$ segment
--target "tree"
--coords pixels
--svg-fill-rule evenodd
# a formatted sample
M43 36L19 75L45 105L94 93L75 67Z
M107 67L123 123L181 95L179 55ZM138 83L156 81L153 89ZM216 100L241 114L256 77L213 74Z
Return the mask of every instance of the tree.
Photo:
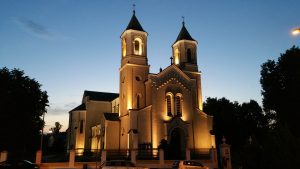
M240 104L237 102L232 102L224 97L220 99L214 98L208 98L204 104L204 112L214 116L213 128L213 132L216 136L217 147L221 143L222 137L225 136L228 144L232 145L231 146L233 165L236 166L242 166L245 168L250 167L249 164L257 166L256 169L260 164L259 160L260 154L260 145L258 140L262 140L264 135L267 131L268 127L268 122L267 118L264 114L261 107L256 101L252 100L248 102ZM255 149L252 148L254 144L251 145L251 150L245 149L245 145L249 144L248 141L250 136L255 142ZM248 155L251 154L251 156Z
M0 133L1 137L0 146L0 150L6 150L13 153L15 155L20 157L26 153L37 150L40 144L40 138L41 130L44 124L43 120L41 118L44 113L46 113L46 108L48 105L48 96L46 92L41 90L41 85L34 79L32 79L25 75L23 71L16 69L10 70L4 67L5 68L0 69L0 116L1 114L0 123Z
M63 133L60 132L60 130L62 126L59 122L55 122L55 126L49 129L53 132L52 133L50 137L51 139L52 137L52 141L53 141L51 146L50 147L51 150L55 152L60 152L64 151L65 145L65 136L66 138L65 132Z
M283 54L281 54L277 61L269 60L261 65L261 77L260 82L262 87L263 105L265 111L269 117L272 117L272 129L266 134L263 151L265 159L264 168L299 168L300 162L299 163L300 153L300 133L298 130L300 126L299 120L300 116L298 105L300 101L300 49L294 46L289 49Z
M59 133L62 126L59 122L55 122L55 126L51 128L50 129L54 135L58 134Z
M218 144L222 143L222 137L225 136L230 143L237 141L239 140L235 139L237 136L237 130L238 128L236 127L238 122L236 118L236 115L239 110L239 104L236 102L234 103L223 97L223 98L219 99L215 98L207 98L206 102L204 104L204 112L208 113L210 115L214 116L213 129L214 134L216 135L216 139L217 143Z
M286 52L280 56L276 62L273 60L269 60L261 65L261 77L260 82L262 87L263 105L264 109L268 114L273 116L276 123L280 123L280 126L287 126L288 128L295 137L300 138L300 132L297 130L300 128L300 124L298 121L300 118L299 108L298 105L300 101L300 50L298 47L293 46L291 49L286 50Z

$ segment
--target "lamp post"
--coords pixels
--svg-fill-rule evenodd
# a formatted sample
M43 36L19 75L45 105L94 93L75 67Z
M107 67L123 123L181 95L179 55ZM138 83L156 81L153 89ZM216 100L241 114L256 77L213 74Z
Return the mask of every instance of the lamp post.
M45 112L43 112L43 124L41 132L40 144L40 148L36 153L36 162L34 163L39 164L41 164L42 160L42 154L43 140L43 135L45 123L45 118L44 120L45 116Z
M300 35L300 27L298 28L293 29L291 33L292 33L292 35L296 36Z
M43 114L43 124L41 134L41 138L40 149L42 152L43 142L43 136L45 124L45 119L44 121L45 117L45 111Z

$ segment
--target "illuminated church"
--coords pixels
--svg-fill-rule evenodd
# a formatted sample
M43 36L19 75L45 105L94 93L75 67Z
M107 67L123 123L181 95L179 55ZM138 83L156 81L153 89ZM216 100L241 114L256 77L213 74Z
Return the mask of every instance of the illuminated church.
M156 74L149 73L149 69L147 51L147 33L142 27L133 11L132 17L127 27L121 35L121 65L119 70L120 86L120 94L90 91L85 91L83 95L82 104L75 108L69 112L69 130L68 140L69 146L81 152L85 149L92 149L92 151L99 149L125 149L158 148L161 140L163 139L167 140L168 144L177 147L178 152L183 153L188 149L207 149L215 147L215 140L214 135L211 135L213 117L203 112L201 81L201 73L198 69L197 60L197 41L190 35L183 22L182 27L176 40L172 45L172 64Z

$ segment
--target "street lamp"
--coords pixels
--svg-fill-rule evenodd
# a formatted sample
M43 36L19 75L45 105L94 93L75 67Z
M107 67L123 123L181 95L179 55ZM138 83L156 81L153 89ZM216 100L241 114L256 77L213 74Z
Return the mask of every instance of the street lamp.
M41 132L41 136L40 145L40 149L42 152L43 142L44 129L45 125L45 112L43 112L43 120L42 118L43 124Z
M296 28L292 30L292 35L296 36L299 35L300 35L300 27L298 28Z

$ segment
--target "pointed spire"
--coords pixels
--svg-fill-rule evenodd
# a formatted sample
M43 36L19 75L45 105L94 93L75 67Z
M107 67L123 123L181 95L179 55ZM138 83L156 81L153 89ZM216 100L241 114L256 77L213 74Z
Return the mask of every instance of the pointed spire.
M131 30L129 29L141 31L145 32L142 27L137 18L135 15L135 4L133 4L133 14L131 19L126 29L127 30Z
M175 42L179 41L180 40L190 40L195 41L191 36L185 26L184 16L182 16L183 21L182 22L182 27L178 36Z

